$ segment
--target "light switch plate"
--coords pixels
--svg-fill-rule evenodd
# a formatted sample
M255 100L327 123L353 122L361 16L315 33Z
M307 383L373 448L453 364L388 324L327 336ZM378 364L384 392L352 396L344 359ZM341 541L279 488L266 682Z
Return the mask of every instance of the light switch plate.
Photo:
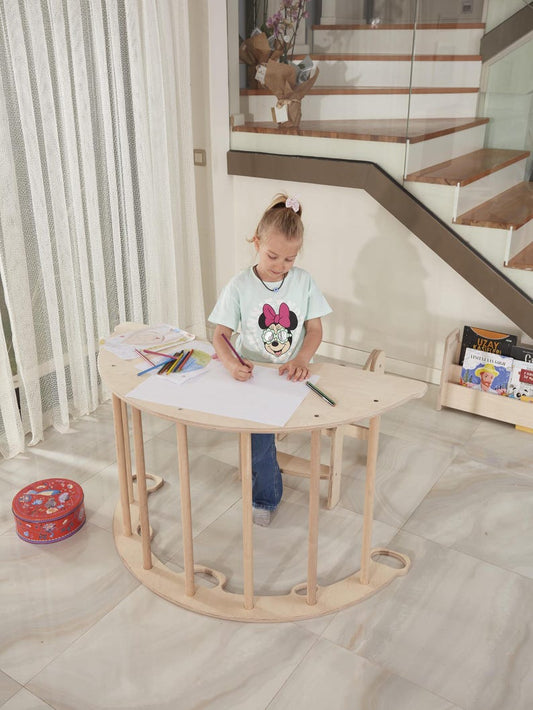
M206 166L206 151L203 149L193 149L194 163L194 165L201 166Z

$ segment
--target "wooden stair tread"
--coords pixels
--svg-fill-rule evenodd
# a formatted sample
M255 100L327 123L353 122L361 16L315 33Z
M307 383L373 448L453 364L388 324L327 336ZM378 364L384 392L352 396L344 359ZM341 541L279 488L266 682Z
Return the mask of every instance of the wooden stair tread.
M527 270L533 270L533 242L527 246L523 249L516 255L508 261L507 266L513 268Z
M299 129L280 129L275 122L249 122L242 125L233 127L233 131L241 132L275 134L286 133L299 136L398 143L405 143L408 137L410 143L416 143L489 123L489 118L466 118L420 118L408 120L404 119L361 119L301 121Z
M336 86L318 86L314 85L306 95L362 95L377 94L381 95L402 94L445 94L468 93L479 93L479 87L430 87L364 86L352 86L348 85ZM239 90L241 96L267 95L274 96L267 88L244 88Z
M481 61L481 55L474 55L426 54L422 55L402 54L370 53L323 53L312 53L308 56L314 61L409 61L422 61L428 62L443 61ZM307 55L299 54L294 56L294 62L303 60Z
M533 218L533 182L522 182L478 206L459 216L455 221L459 224L505 229L518 229Z
M434 29L444 30L451 29L485 29L485 23L479 23L475 22L469 23L452 23L446 22L440 23L415 23L379 24L374 25L368 24L320 24L311 26L313 30L367 30L371 31L382 30L411 30L415 30Z
M498 149L480 149L464 155L445 161L410 174L405 179L409 181L447 185L459 185L464 186L516 162L525 159L529 156L529 151Z

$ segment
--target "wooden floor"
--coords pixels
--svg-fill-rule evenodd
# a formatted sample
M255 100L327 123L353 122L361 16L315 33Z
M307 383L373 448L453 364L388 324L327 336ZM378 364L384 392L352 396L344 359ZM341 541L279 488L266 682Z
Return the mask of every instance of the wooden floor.
M448 185L459 185L464 186L516 162L525 159L529 156L529 151L525 151L501 149L481 149L449 160L410 174L405 179L409 181Z
M518 229L533 218L533 182L523 182L461 215L456 219L456 223L468 225L506 229Z
M233 127L233 131L272 134L287 133L293 135L339 139L374 141L404 143L409 139L412 144L488 123L488 118L473 118L422 118L409 120L405 119L367 119L302 121L298 129L283 129L273 122L249 122L242 125Z

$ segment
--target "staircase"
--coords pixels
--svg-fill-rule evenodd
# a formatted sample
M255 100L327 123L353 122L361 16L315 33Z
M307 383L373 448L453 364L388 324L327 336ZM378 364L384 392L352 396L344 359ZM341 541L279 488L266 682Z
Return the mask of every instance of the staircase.
M525 182L528 151L485 148L485 132L489 119L476 116L481 72L479 46L484 30L483 24L419 24L413 34L413 25L318 25L313 28L313 59L321 67L317 83L302 102L303 119L298 130L281 131L272 120L270 111L276 100L267 90L241 89L241 111L246 117L245 125L235 126L232 147L236 149L371 161L377 163L416 197L499 270L514 269L509 278L523 291L533 298L533 278L526 272L533 269L533 183Z

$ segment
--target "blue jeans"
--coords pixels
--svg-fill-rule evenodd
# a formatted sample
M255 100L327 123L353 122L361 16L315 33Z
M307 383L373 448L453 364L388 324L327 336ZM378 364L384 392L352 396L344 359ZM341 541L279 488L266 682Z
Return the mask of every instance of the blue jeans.
M281 471L276 458L275 434L252 434L251 438L252 460L252 498L254 507L269 510L275 510L281 500L283 488Z

